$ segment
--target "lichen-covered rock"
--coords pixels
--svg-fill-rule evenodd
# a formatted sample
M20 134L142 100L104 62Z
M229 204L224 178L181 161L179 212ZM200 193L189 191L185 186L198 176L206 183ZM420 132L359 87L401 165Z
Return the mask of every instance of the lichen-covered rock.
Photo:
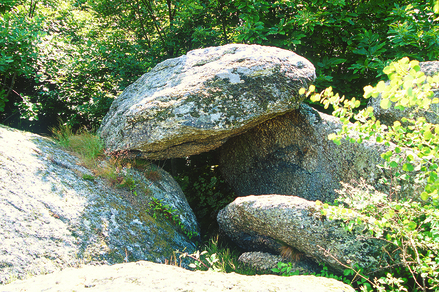
M341 128L341 124L337 118L318 112L303 103L299 109L267 121L253 128L241 135L230 139L220 149L220 165L223 176L234 189L238 196L273 194L295 195L310 200L332 201L338 196L334 190L342 188L340 181L349 183L353 180L358 180L363 177L369 183L380 190L378 179L382 176L382 172L376 165L383 161L380 154L388 150L383 145L367 141L361 144L343 141L341 145L337 145L328 139L328 135L335 132Z
M127 88L113 103L103 121L99 132L110 151L128 150L139 151L148 158L157 159L183 157L209 151L220 146L230 137L238 134L268 119L297 107L304 97L296 94L301 87L307 87L315 78L315 68L309 61L293 52L273 47L266 47L258 45L231 44L225 46L194 50L181 57L167 60L159 64Z
M310 261L305 258L301 260L293 260L288 258L284 258L280 255L274 255L270 253L264 252L245 252L239 256L238 261L244 265L259 272L274 274L273 273L272 269L278 268L278 263L282 262L286 264L291 263L290 269L290 273L297 272L300 274L307 274L307 275L315 273L320 272L318 265L314 262Z
M78 158L65 152L50 139L33 134L11 129L0 125L0 284L27 275L46 273L81 263L102 264L111 264L137 260L148 260L158 262L164 262L172 256L175 249L195 251L195 245L181 229L159 214L155 217L149 205L153 197L171 206L189 231L198 232L196 219L181 190L171 176L162 170L156 169L160 177L157 181L148 180L143 173L131 169L127 171L136 184L133 190L112 187L103 179L95 177L92 181L93 173L79 164Z
M353 288L346 284L334 279L312 276L301 276L283 277L272 275L261 275L249 276L232 273L228 274L210 271L189 271L173 266L141 261L134 263L117 264L112 266L87 266L77 269L68 269L48 275L43 275L22 281L17 281L2 287L4 291L45 291L49 292L70 291L128 291L132 292L155 291L168 291L221 292L225 291L240 292L268 292L272 291L297 292L355 292Z
M294 248L320 263L324 263L339 272L343 272L345 268L341 263L349 266L357 264L364 269L363 273L367 274L387 265L385 254L382 250L383 242L365 237L360 226L351 233L346 231L337 221L328 219L321 215L321 211L315 203L295 196L269 195L240 197L220 211L217 218L221 230L241 248L246 249L253 239L261 235L268 237L275 241ZM277 247L273 247L272 253L280 252Z
M282 257L279 255L275 255L265 252L245 252L239 256L238 261L242 264L255 270L260 272L271 273L273 268L277 268L279 262L282 262Z
M373 107L375 117L380 120L380 122L386 125L392 126L395 121L400 121L404 117L409 117L410 114L413 114L415 119L419 117L425 117L428 122L436 124L439 124L439 104L431 104L429 110L420 109L418 112L414 112L412 108L408 108L402 111L394 108L394 104L393 103L389 109L382 109L380 105L381 99L381 95L376 98L371 98L369 102L369 106ZM432 61L428 62L420 62L421 71L427 76L431 76L435 75L439 73L439 61ZM435 97L439 98L439 88L437 87L432 89ZM386 84L390 84L389 82Z

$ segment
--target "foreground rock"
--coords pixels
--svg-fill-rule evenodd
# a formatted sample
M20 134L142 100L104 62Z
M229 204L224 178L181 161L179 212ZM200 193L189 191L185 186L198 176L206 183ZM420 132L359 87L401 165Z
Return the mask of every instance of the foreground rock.
M23 281L18 281L0 288L1 291L116 291L192 291L196 292L201 291L215 292L220 291L246 291L250 292L281 291L306 292L312 291L325 292L355 292L353 288L337 280L312 276L303 276L283 277L271 275L247 276L232 273L227 274L212 272L193 272L173 266L157 264L149 262L141 261L134 263L119 264L111 266L88 266L77 269L69 269L49 275L39 276Z
M130 170L130 178L137 183L132 190L112 187L104 180L96 177L85 167L78 165L79 159L67 153L49 139L40 136L11 129L0 125L0 284L22 276L52 272L65 267L76 266L80 263L111 264L136 260L148 260L158 262L164 262L172 256L175 249L195 251L195 244L187 238L183 232L160 214L156 214L156 220L149 204L154 197L173 207L188 231L198 232L197 222L181 190L169 174L159 169L155 170L160 179L150 180L145 178L145 174L134 170Z
M383 124L391 126L393 125L394 121L400 121L404 117L408 117L411 113L415 119L419 117L425 117L427 122L439 124L439 104L431 104L429 110L420 109L418 112L414 112L412 108L408 108L402 111L398 109L395 109L393 104L389 109L382 109L380 105L381 99L380 95L376 98L371 98L368 105L374 107L374 114L376 118L380 120ZM439 61L431 61L429 62L423 62L419 63L422 72L427 76L431 76L435 75L439 73ZM439 98L439 88L436 84L436 87L432 88L433 93L435 98ZM388 81L387 84L391 84Z
M231 139L221 147L220 167L224 178L234 189L238 196L269 194L295 195L309 200L332 201L338 196L334 190L341 189L340 181L349 182L362 178L378 189L382 188L377 180L383 175L381 170L375 166L382 161L380 154L388 150L383 145L366 141L361 144L344 141L340 146L329 140L328 135L335 132L342 127L338 119L328 115L320 113L303 103L300 108L261 124L241 135Z
M341 263L348 266L358 264L365 274L372 272L387 264L385 253L380 249L384 246L381 241L367 238L363 236L363 230L359 227L350 234L336 221L325 218L315 203L295 196L267 195L251 196L238 198L219 212L218 221L220 228L240 247L247 250L264 250L273 253L279 253L282 246L292 248L319 263L324 263L341 273L346 269Z
M229 138L275 116L296 108L303 98L296 94L301 87L307 87L315 78L315 67L306 59L290 51L272 47L265 47L257 45L230 44L225 46L194 50L181 57L164 61L127 88L113 103L100 128L100 134L110 151L131 150L140 152L149 159L162 159L184 157L209 151L220 146Z

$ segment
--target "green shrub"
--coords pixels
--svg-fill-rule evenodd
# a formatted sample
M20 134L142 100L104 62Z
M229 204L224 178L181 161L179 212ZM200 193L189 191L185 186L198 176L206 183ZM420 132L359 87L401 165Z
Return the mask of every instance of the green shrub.
M35 64L37 63L38 57L36 46L39 42L39 36L42 24L42 17L36 17L22 5L16 5L18 1L4 1L0 6L0 45L1 49L0 58L0 112L4 112L6 103L14 96L19 95L24 105L31 106L28 98L25 93L16 88L16 83L22 78L32 78L35 71ZM37 110L34 106L28 111ZM34 114L28 118L35 118Z
M334 107L334 115L340 117L344 127L336 134L330 135L330 139L339 145L343 139L359 144L365 140L374 140L389 146L394 143L382 157L385 161L380 167L387 169L391 175L385 182L393 193L381 194L377 193L369 187L357 188L347 187L341 194L338 207L334 208L324 204L321 213L329 218L342 220L346 229L351 230L354 225L361 224L368 230L369 236L379 239L387 243L385 251L394 260L389 267L381 267L381 274L386 275L378 279L369 278L369 283L378 291L436 290L439 286L439 205L438 189L439 126L427 123L424 117L415 119L410 115L388 127L382 124L373 115L373 110L369 108L354 112L360 104L355 98L349 100L334 93L329 89L319 94L313 94L311 98L315 101L319 101L326 107L330 105ZM384 71L389 77L390 83L379 82L377 86L365 86L364 98L382 96L381 107L388 109L393 102L397 111L407 108L430 110L431 103L439 103L438 99L433 97L432 88L439 88L439 75L427 77L421 72L418 62L404 58L387 66ZM418 193L413 193L411 197L399 197L397 192L400 182L411 178L416 183L425 187ZM315 88L310 88L307 94L311 95Z
M361 94L361 88L367 84L374 84L382 73L382 69L392 60L396 60L406 56L422 61L435 60L439 54L439 29L437 16L433 10L433 1L346 1L342 0L322 1L317 0L307 1L261 1L235 0L234 4L242 22L235 30L240 33L235 37L238 42L253 43L275 46L291 50L309 59L316 66L317 79L315 85L321 89L331 86L336 90L350 96Z

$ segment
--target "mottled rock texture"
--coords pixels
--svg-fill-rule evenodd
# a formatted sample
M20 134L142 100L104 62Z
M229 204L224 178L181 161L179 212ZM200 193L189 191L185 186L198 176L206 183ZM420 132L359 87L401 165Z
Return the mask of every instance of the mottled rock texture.
M307 87L315 78L315 68L309 61L293 52L273 47L255 45L231 44L225 46L194 50L181 57L167 60L159 64L131 85L114 101L99 130L100 136L105 140L106 146L110 151L128 150L139 151L146 157L152 159L163 159L189 156L211 150L220 146L230 137L243 132L264 121L297 107L303 98L296 93L302 87Z
M59 269L84 263L99 264L111 264L137 260L148 260L158 262L164 262L172 256L175 250L195 251L195 245L175 226L159 214L155 220L149 204L154 197L173 207L188 230L198 232L198 226L194 215L178 185L168 173L158 169L160 179L155 181L146 179L144 173L132 169L127 171L136 184L133 190L111 187L106 180L97 177L93 180L85 179L94 176L90 170L80 165L78 158L64 151L51 140L34 134L18 131L0 125L0 283L24 276L52 272Z
M383 124L388 125L393 125L394 121L400 121L404 117L409 117L410 114L414 114L414 118L421 117L425 117L427 121L431 123L438 124L439 122L439 104L431 104L429 110L424 110L420 109L418 112L414 112L412 108L408 108L403 111L395 109L393 105L388 109L383 109L380 107L381 95L376 98L371 98L368 105L374 107L374 114ZM439 61L431 61L429 62L420 62L421 71L425 73L426 76L431 76L435 75L439 73ZM432 89L435 97L439 98L439 87L436 87ZM390 84L389 82L386 84Z
M366 142L361 144L345 141L339 146L328 139L328 135L337 131L341 126L339 120L331 116L318 112L303 103L300 108L260 124L239 136L232 138L221 147L220 163L221 171L225 179L234 189L238 196L273 194L294 195L310 200L332 201L338 196L333 190L341 188L340 181L349 182L365 178L367 182L379 188L378 179L382 174L376 166L381 160L380 154L386 150L382 145L370 142Z
M269 250L273 253L279 252L279 245L292 247L318 262L323 263L339 272L343 272L345 268L340 263L347 265L358 264L366 274L386 265L386 256L382 250L383 242L365 237L360 225L351 233L346 231L337 221L328 219L321 215L319 207L313 202L294 196L270 195L250 196L238 198L220 211L217 218L220 227L240 248L256 250L261 249ZM261 236L267 239L261 244ZM328 255L328 251L335 259Z
M69 269L49 275L38 276L24 281L17 281L0 288L3 291L113 291L117 292L124 291L134 292L139 291L188 291L199 292L203 291L214 292L226 291L247 292L272 292L277 291L300 292L355 292L353 288L337 280L312 276L300 276L284 277L271 275L246 276L233 273L227 274L213 272L189 271L173 266L141 261L134 263L117 264L112 266L87 266L77 269Z
M291 263L291 268L290 272L292 273L297 271L301 274L307 274L307 275L320 272L321 268L318 264L304 257L302 259L298 258L284 257L280 255L274 255L270 253L264 252L244 252L239 256L238 261L246 266L258 271L271 274L275 272L272 271L273 268L278 268L278 263L282 262L286 264Z

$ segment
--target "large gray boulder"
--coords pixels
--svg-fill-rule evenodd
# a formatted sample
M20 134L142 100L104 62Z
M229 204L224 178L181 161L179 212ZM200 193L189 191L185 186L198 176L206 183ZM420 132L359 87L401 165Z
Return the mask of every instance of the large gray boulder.
M239 134L264 121L297 107L303 98L297 94L301 87L307 87L315 78L315 68L309 61L293 52L273 47L266 47L257 45L231 44L225 46L194 50L181 57L167 60L159 64L131 85L114 101L99 130L100 135L104 140L109 151L118 151L123 150L140 151L143 156L152 159L163 159L189 156L212 150L222 145L228 138Z
M154 291L169 291L220 292L224 291L241 292L267 292L271 291L300 292L354 292L355 290L350 286L334 279L312 276L301 276L283 277L272 275L261 275L249 276L232 273L228 274L210 271L205 272L199 271L193 272L173 266L141 261L134 263L117 264L112 266L88 266L78 269L69 269L49 275L38 276L24 281L17 281L2 287L2 291L57 291L112 291L116 292L125 291L135 292Z
M294 195L310 200L332 201L338 196L335 190L342 188L340 181L349 183L353 180L359 181L363 177L370 184L379 189L383 187L377 181L383 175L381 170L375 166L383 160L379 155L387 150L383 145L367 141L361 144L344 141L339 146L328 139L328 135L335 132L341 128L341 124L337 118L319 112L302 103L300 108L260 124L241 135L228 140L220 149L220 165L223 176L234 189L238 196L271 194Z
M279 254L279 246L293 248L298 252L304 253L307 259L309 257L320 263L324 263L339 272L343 272L345 268L342 264L349 266L357 264L367 274L387 265L385 253L382 249L384 242L364 236L361 225L351 233L347 231L336 221L322 216L320 208L313 202L294 196L269 195L240 197L219 212L217 220L222 231L240 247L246 250L253 250L262 249ZM262 243L261 238L265 239Z
M415 112L413 108L407 108L404 110L394 109L394 102L389 109L382 109L380 105L381 100L383 99L379 96L375 98L371 98L369 102L369 106L373 107L375 117L380 120L380 122L391 127L395 121L400 121L404 117L408 118L412 114L415 119L419 117L425 117L427 122L439 124L439 104L431 104L429 110L421 109L419 111ZM419 63L421 70L426 76L431 76L439 74L439 61L431 61L429 62L423 62ZM434 97L439 98L439 86L432 88ZM388 86L391 82L386 82Z
M144 173L129 168L125 171L136 184L130 189L111 187L107 181L96 176L88 169L80 165L78 158L64 151L51 140L34 134L19 131L0 125L0 283L31 275L47 273L84 263L97 264L111 264L137 260L148 260L162 263L171 258L175 250L195 251L195 244L186 235L187 231L198 232L198 226L194 215L178 185L169 174L160 169L155 169L156 173L155 180L147 179ZM169 205L185 227L185 232L161 214L153 211L150 206L153 197L162 201L164 205Z

